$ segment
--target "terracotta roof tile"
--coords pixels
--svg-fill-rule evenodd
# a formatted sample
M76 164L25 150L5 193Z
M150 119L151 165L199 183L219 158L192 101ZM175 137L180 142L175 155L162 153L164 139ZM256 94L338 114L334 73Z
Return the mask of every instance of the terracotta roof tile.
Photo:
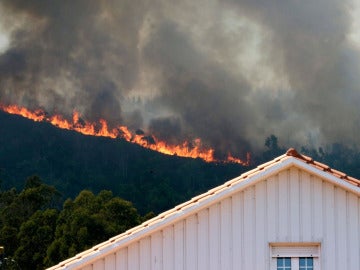
M344 179L351 182L352 183L357 186L360 186L360 180L353 177L348 176L347 175Z
M331 169L332 174L333 174L339 178L343 179L347 177L348 176L344 173L334 169Z
M291 156L306 162L306 163L311 165L321 170L329 173L340 179L344 180L347 182L356 186L360 186L360 180L353 177L348 176L344 173L342 172L332 168L327 165L317 161L314 161L312 158L298 153L294 148L290 148L287 152L286 155Z

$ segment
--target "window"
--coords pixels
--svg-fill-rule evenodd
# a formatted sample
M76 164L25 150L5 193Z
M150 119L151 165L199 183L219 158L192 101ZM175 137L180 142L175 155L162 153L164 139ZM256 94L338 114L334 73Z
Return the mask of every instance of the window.
M283 257L285 258L277 258L277 270L291 270L291 258L289 258Z
M313 259L312 257L305 257L301 258L293 257L278 257L277 260L277 266L276 270L290 270L294 269L305 270L314 270L314 266Z
M270 269L273 270L320 270L320 259L319 261L320 253L320 244L316 243L271 243L270 246L271 264Z
M307 258L307 257L303 258L299 258L299 270L313 270L313 258L311 257Z

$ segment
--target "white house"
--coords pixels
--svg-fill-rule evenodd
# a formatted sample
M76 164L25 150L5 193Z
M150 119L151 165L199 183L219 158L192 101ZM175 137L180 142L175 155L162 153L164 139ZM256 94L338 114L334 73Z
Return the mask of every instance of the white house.
M360 181L298 153L293 149L289 149L287 153L180 205L130 230L54 266L48 269L117 270L253 270L294 270L337 270L341 269L354 270L360 269Z

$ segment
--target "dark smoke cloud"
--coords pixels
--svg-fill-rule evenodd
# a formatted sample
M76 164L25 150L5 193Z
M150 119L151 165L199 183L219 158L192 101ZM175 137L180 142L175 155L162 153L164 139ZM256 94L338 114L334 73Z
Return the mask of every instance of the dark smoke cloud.
M92 0L62 1L1 0L0 5L0 28L9 37L10 45L0 55L0 99L2 103L17 103L31 108L42 107L48 111L71 115L74 109L80 111L85 119L95 120L105 117L112 125L125 124L134 129L146 130L159 137L175 143L191 138L201 138L206 145L216 148L219 157L229 152L243 154L247 151L262 148L266 137L275 133L285 144L308 144L317 145L334 142L360 143L357 133L360 123L360 78L360 46L349 40L352 18L350 12L351 1L319 0L292 1L257 0L195 1L181 0L174 4L164 1L131 0L109 1Z

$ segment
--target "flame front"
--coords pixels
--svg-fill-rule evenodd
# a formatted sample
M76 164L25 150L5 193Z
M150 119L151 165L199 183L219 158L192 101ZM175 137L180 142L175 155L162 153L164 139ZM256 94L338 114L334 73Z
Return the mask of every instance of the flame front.
M71 122L60 115L47 116L43 110L39 109L32 111L26 108L15 105L3 106L5 105L0 105L0 109L7 113L19 115L37 122L46 121L59 128L76 131L85 135L98 136L113 138L122 138L129 142L135 143L143 147L169 155L176 155L181 157L200 158L207 162L223 162L238 163L247 166L250 164L250 155L248 152L246 161L233 157L229 152L227 159L222 161L214 158L214 149L204 147L200 139L196 139L190 142L186 141L179 145L171 145L152 136L150 142L144 135L134 134L125 126L119 126L115 128L109 128L108 124L105 119L100 119L98 123L89 122L80 120L80 114L75 110Z

